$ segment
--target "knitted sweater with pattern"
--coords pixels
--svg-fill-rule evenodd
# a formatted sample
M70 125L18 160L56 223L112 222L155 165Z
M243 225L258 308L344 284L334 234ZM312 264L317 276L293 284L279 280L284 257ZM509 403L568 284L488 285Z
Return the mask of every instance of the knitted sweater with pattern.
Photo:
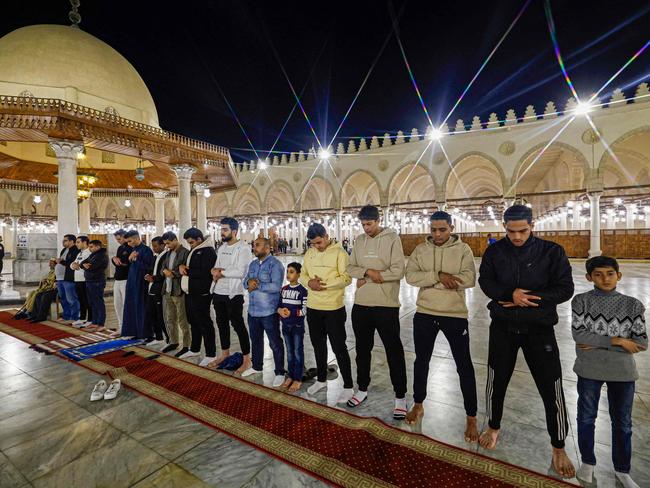
M621 347L612 345L612 337L631 339L647 350L648 340L645 323L645 308L638 299L624 295L614 290L607 292L595 288L591 291L576 295L572 301L572 334L576 344L576 359L573 371L580 377L604 381L635 381L638 377L634 356ZM588 345L590 349L581 349L577 345Z

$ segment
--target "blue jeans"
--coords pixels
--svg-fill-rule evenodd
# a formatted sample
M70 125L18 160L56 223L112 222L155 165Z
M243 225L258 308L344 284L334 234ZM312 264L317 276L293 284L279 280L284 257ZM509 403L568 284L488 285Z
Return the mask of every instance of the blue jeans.
M263 334L266 332L273 355L276 375L282 375L285 373L284 366L284 348L280 334L280 326L277 314L261 317L254 317L248 314L248 321L251 343L252 364L254 369L258 371L263 371L264 345Z
M610 417L612 429L612 460L616 471L622 473L630 473L632 426L631 418L635 388L635 382L609 382L578 377L578 405L577 416L578 442L582 460L584 464L596 465L596 458L594 452L594 431L602 385L607 384Z
M92 323L96 325L104 326L106 319L106 309L104 299L104 291L106 284L105 279L100 281L88 281L85 283L88 300L92 311Z
M74 282L62 281L56 281L60 302L63 309L63 314L62 316L63 320L78 320L80 313L80 304L77 296L75 284Z
M304 370L304 351L303 342L305 330L304 325L283 326L282 327L282 331L287 352L287 356L288 374L291 379L295 381L302 381Z

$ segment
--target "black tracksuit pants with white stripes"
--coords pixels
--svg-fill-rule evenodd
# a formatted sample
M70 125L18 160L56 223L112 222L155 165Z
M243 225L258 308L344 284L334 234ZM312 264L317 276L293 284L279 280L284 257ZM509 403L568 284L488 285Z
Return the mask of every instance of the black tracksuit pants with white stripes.
M509 381L514 370L519 349L523 349L523 354L544 404L546 416L547 428L553 447L562 448L568 431L568 422L562 385L562 374L558 348L553 328L546 329L542 332L523 334L509 331L505 325L492 323L490 328L487 383L486 390L486 407L490 428L499 429L503 412L504 400Z

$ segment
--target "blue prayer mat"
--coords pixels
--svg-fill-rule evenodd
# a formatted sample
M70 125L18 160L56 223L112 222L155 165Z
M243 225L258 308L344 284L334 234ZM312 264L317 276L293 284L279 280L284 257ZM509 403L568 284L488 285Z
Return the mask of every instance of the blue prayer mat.
M62 349L58 351L58 354L62 354L66 357L73 360L78 361L91 358L99 355L123 349L132 346L143 344L145 341L141 339L119 339L112 339L92 344L74 348Z

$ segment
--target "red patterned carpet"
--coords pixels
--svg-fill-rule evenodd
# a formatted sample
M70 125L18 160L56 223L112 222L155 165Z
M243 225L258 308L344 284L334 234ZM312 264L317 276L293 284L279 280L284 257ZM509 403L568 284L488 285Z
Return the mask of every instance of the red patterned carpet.
M334 485L349 487L510 487L514 486L537 487L575 486L564 482L390 426L377 419L360 417L225 374L212 371L175 358L162 355L150 360L146 358L156 353L140 347L132 347L135 354L125 357L122 350L77 363L94 371L121 379L123 384L137 391ZM25 332L25 327L9 320L0 312L0 332L10 328ZM53 327L41 324L27 334L32 337L51 334ZM31 342L17 333L12 335ZM69 336L78 331L71 328Z

